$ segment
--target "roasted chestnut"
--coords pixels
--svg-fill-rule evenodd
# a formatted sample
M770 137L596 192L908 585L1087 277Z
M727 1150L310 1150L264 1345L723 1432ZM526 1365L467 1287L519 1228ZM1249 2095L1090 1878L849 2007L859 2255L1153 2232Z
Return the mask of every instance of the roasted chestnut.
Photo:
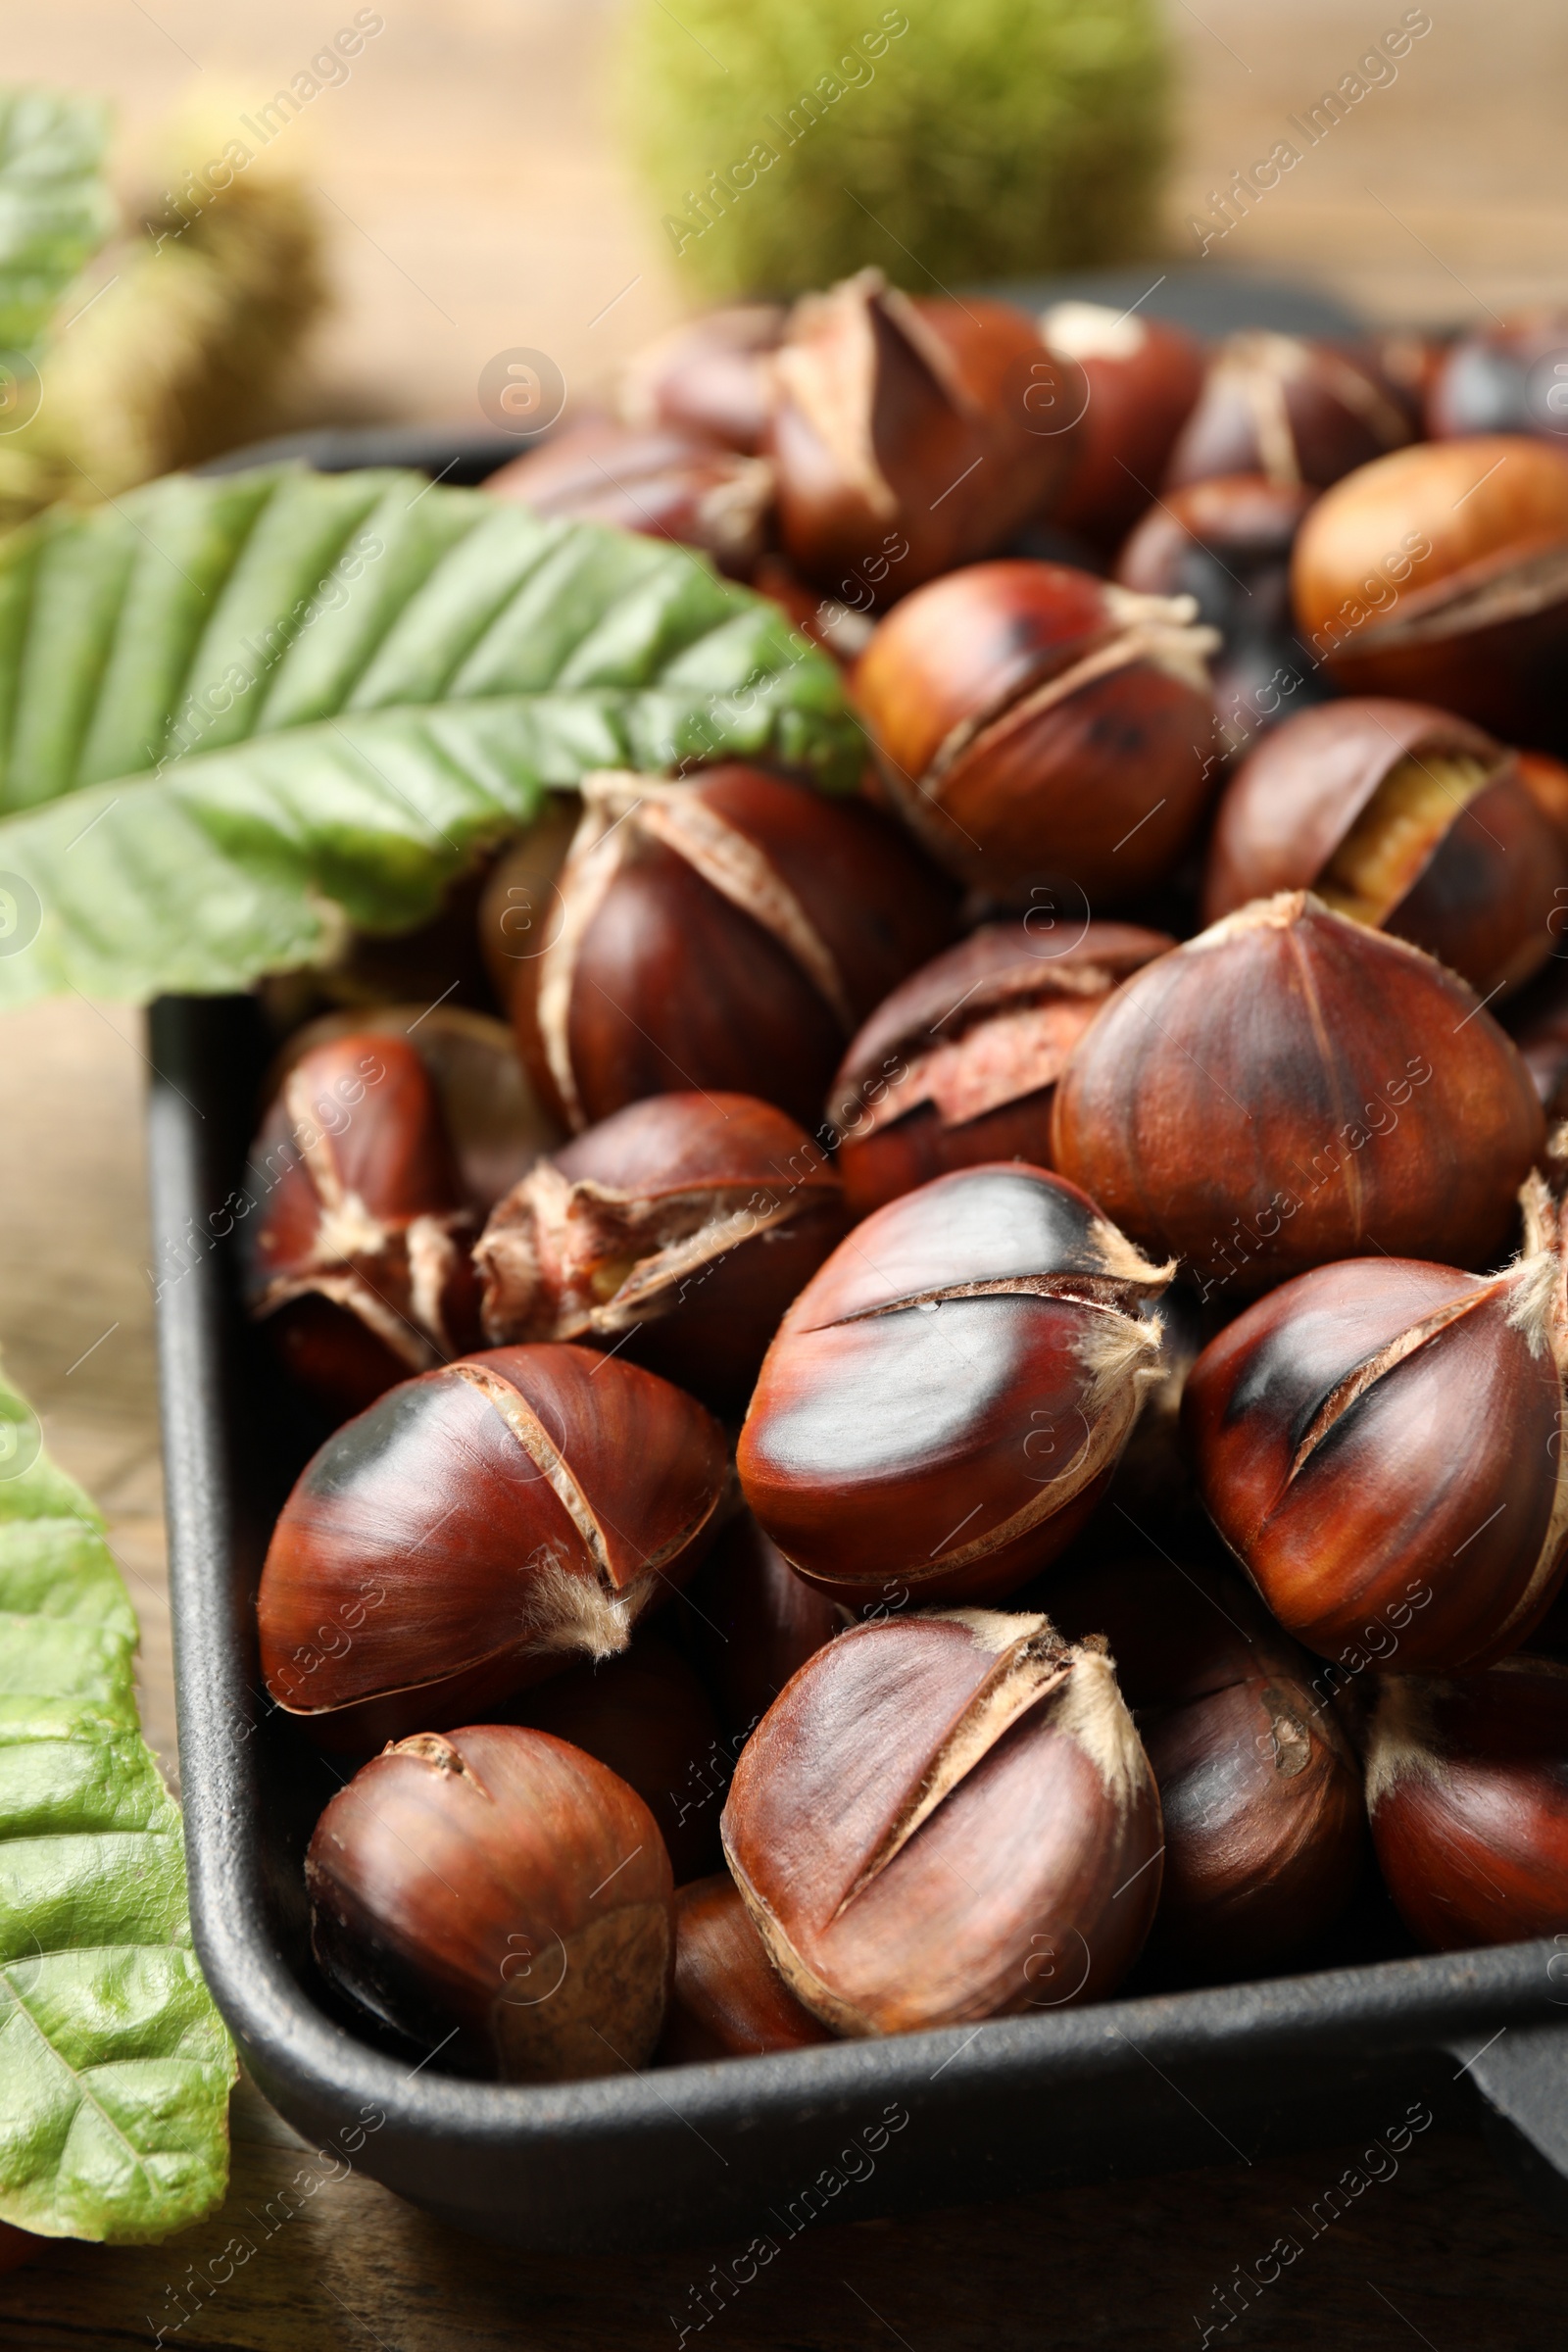
M455 2071L537 2082L600 2076L645 2063L663 2023L673 1953L673 1888L669 1860L649 1808L615 1773L564 1741L538 1731L484 1725L408 1738L366 1764L325 1807L305 1861L313 1949L323 1974L350 2001Z
M1250 900L1304 887L1338 911L1411 941L1464 976L1489 1000L1528 978L1552 952L1551 918L1568 899L1568 838L1558 833L1527 787L1511 755L1480 730L1437 708L1378 698L1338 700L1291 718L1250 755L1224 792L1211 840L1204 893L1204 919L1214 922Z
M626 424L645 432L670 428L717 441L745 454L757 455L765 439L773 399L771 357L783 336L788 315L784 306L760 303L724 307L681 322L639 350L625 367L619 383L618 406Z
M1205 363L1201 346L1180 327L1078 299L1051 305L1037 322L1047 350L1080 377L1085 404L1076 433L1077 449L1066 486L1052 505L1053 521L1107 548L1115 543L1150 506L1164 472L1170 450L1202 386Z
M726 1861L772 1962L797 1999L840 2035L866 2036L915 2031L1099 1997L1112 1990L1143 1945L1160 1889L1160 1809L1150 1768L1102 1649L1066 1644L1044 1616L966 1609L857 1627L842 1635L801 1669L743 1750L722 1819Z
M680 1886L675 1893L675 1953L673 1982L660 2059L672 2064L760 2055L820 2044L834 2037L795 1997L771 1964L744 1903L726 1872Z
M1160 1323L1152 1310L1171 1273L1145 1260L1076 1186L1023 1165L961 1169L887 1204L851 1233L789 1309L764 1361L741 1436L737 1462L746 1498L760 1523L797 1572L851 1605L880 1597L889 1584L917 1599L991 1599L1009 1592L1058 1552L1094 1509L1159 1365Z
M847 1040L891 988L952 937L948 892L890 824L859 803L832 803L808 787L733 762L683 783L662 783L640 774L598 773L585 777L583 818L560 877L544 952L520 964L511 1004L525 1063L543 1099L575 1132L646 1096L689 1090L752 1093L812 1126Z
M1450 1267L1385 1255L1320 1267L1270 1293L1228 1325L1200 1355L1188 1380L1182 1413L1200 1495L1220 1532L1285 1629L1345 1669L1420 1673L1475 1670L1518 1647L1549 1607L1568 1563L1568 1468L1563 1459L1568 1316L1560 1213L1539 1176L1526 1187L1527 1251L1501 1274L1479 1278Z
M1205 659L1219 644L1214 631L1194 625L1192 600L1142 597L1062 564L1007 561L970 566L916 592L880 623L852 676L852 691L868 727L888 792L914 832L949 869L989 889L1044 876L1064 878L1089 898L1125 900L1160 880L1193 833L1208 797L1214 711Z
M1568 642L1568 455L1539 440L1497 435L1428 444L1396 452L1352 474L1318 501L1302 523L1293 559L1293 595L1298 627L1344 691L1432 702L1493 729L1505 741L1553 743L1562 730L1560 680Z
M714 1710L695 1671L669 1642L643 1629L626 1649L608 1659L582 1662L529 1690L507 1707L507 1719L554 1735L606 1765L640 1795L659 1825L678 1884L714 1866L718 1848L718 1814L725 1763ZM715 1767L719 1772L719 1790L712 1786Z
M1412 438L1411 420L1367 356L1324 342L1251 329L1231 335L1212 358L1204 383L1171 452L1165 482L1174 488L1216 476L1261 472L1276 482L1323 487Z
M415 1723L443 1729L583 1657L609 1657L626 1646L634 1623L695 1569L727 1482L721 1431L698 1401L642 1368L574 1346L491 1349L399 1386L329 1439L306 1468L277 1517L257 1597L262 1668L268 1691L282 1708L307 1717L326 1742L352 1748L406 1735Z
M1247 1298L1309 1266L1365 1252L1429 1253L1460 1265L1485 1263L1507 1244L1518 1188L1544 1147L1544 1125L1528 1070L1469 987L1419 950L1334 912L1303 892L1252 903L1132 976L1078 1043L1057 1085L1053 1123L1053 1161L1142 1248L1180 1256L1202 1297Z
M658 1096L630 1104L534 1167L493 1212L473 1255L484 1283L482 1317L488 1341L581 1340L615 1348L714 1403L743 1403L784 1310L841 1238L848 1222L838 1174L819 1146L774 1106L744 1095L687 1093Z
M1063 409L1063 376L1026 315L1005 304L971 296L965 301L911 301L871 269L797 304L773 365L774 402L766 447L776 469L779 527L786 553L807 578L853 603L860 581L885 605L935 574L992 552L1045 504L1073 462L1072 430L1055 429Z
M829 1100L847 1203L858 1216L952 1169L1014 1157L1049 1168L1051 1108L1056 1079L1076 1041L1123 978L1177 943L1166 935L1118 924L1090 922L1073 936L1036 910L1018 920L983 926L895 989L852 1042Z
M764 459L745 456L719 442L668 427L639 429L603 418L589 418L554 434L544 444L519 456L487 479L483 487L494 497L525 503L542 515L600 522L701 549L732 576L746 577L761 551L774 486L772 467Z
M289 1069L253 1146L247 1175L245 1288L249 1312L267 1323L285 1368L329 1411L357 1412L399 1381L460 1352L478 1337L476 1282L467 1257L473 1225L433 1083L414 1045L393 1035L355 1030L310 1049Z
M1568 438L1568 312L1544 306L1473 330L1450 344L1437 368L1426 396L1426 426L1433 440L1481 434L1525 433L1556 439Z
M1367 1790L1374 1843L1387 1886L1404 1922L1422 1942L1444 1951L1568 1933L1568 1665L1521 1655L1501 1661L1485 1673L1451 1681L1400 1676L1386 1677L1371 1723L1367 1756Z
M1150 1550L1085 1566L1048 1583L1054 1623L1071 1641L1099 1632L1108 1642L1158 1788L1164 1832L1163 1879L1150 1950L1184 1973L1223 1979L1277 1965L1335 1923L1354 1890L1366 1842L1360 1769L1332 1704L1311 1686L1315 1662L1281 1631L1243 1585L1184 1544L1181 1562Z
M1222 643L1212 660L1213 687L1227 748L1233 752L1325 694L1318 661L1294 633L1290 593L1291 553L1301 518L1317 494L1311 489L1255 475L1216 476L1169 493L1149 509L1120 551L1114 569L1116 582L1141 594L1193 599L1200 621L1217 630Z
M678 1606L704 1672L718 1700L723 1727L735 1754L795 1672L848 1622L848 1610L794 1572L749 1511L743 1511L723 1530ZM885 1598L892 1603L902 1598L902 1589L892 1585Z

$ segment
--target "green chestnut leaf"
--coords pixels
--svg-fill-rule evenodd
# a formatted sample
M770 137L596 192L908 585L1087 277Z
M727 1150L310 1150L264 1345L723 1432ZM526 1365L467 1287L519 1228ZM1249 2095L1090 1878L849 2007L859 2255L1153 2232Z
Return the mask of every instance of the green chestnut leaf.
M179 1816L138 1729L132 1678L138 1628L125 1590L89 1498L44 1454L38 1423L21 1396L0 1375L0 2220L37 2234L122 2242L155 2241L199 2220L221 2202L227 2179L227 2098L235 2068L232 2046L198 1971L189 1929Z
M109 120L101 101L76 94L38 88L0 88L0 354L10 361L37 344L64 290L113 230L115 214L103 177L103 153ZM6 387L13 403L20 388L8 367ZM20 420L0 407L0 425L13 427Z
M836 668L765 601L722 581L693 552L381 469L331 477L285 466L217 477L170 476L85 516L54 512L0 546L0 1008L68 988L137 1002L167 991L218 992L330 956L347 926L396 932L431 916L446 885L484 846L527 826L546 794L604 766L660 773L724 758L754 758L807 772L827 789L854 789L864 752Z

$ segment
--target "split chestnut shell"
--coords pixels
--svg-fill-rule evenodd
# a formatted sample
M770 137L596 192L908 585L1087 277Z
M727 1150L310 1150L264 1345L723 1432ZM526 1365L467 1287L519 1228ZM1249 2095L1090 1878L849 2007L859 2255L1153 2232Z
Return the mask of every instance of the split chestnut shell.
M1159 1365L1160 1321L1151 1312L1171 1273L1145 1260L1074 1186L1029 1166L1006 1164L956 1171L888 1204L852 1232L791 1307L764 1362L741 1437L737 1462L747 1500L762 1528L797 1572L851 1604L902 1588L918 1600L994 1598L1014 1589L1062 1548L1099 1500Z

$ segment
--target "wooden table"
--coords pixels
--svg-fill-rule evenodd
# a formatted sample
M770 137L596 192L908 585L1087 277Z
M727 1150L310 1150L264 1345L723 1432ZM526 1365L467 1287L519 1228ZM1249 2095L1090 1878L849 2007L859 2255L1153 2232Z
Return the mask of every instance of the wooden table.
M1551 2235L1478 2140L1441 2123L1331 2228L1309 2242L1300 2219L1361 2152L1355 2144L1247 2165L1216 2141L1216 2167L915 2219L817 2225L689 2343L783 2352L970 2352L1104 2345L1122 2352L1199 2344L1227 2278L1292 2231L1304 2251L1277 2284L1212 2342L1296 2352L1545 2352L1565 2339L1568 2239ZM527 2352L630 2352L674 2347L718 2248L562 2261L480 2244L430 2222L356 2172L327 2184L204 2303L178 2287L245 2229L299 2168L302 2143L248 2086L235 2096L233 2187L221 2215L166 2246L126 2251L61 2242L0 2283L0 2346L34 2352L167 2342L188 2352L433 2352L445 2347L525 2347ZM163 1555L140 1126L144 1067L139 1017L72 998L6 1021L1 1058L10 1114L0 1128L0 1325L9 1370L38 1404L52 1450L99 1498L143 1621L143 1719L168 1769L174 1763L171 1651Z

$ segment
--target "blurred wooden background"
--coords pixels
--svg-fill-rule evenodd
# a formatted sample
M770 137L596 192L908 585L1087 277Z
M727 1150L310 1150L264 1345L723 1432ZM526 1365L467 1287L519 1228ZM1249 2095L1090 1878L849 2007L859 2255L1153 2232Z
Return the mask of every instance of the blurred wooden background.
M340 307L318 351L317 413L438 416L477 423L473 385L486 359L513 344L545 348L582 390L673 312L677 296L616 159L606 78L614 45L615 0L385 0L385 29L291 130L325 197ZM144 1059L140 1016L73 997L7 1019L0 1037L0 1337L10 1371L39 1406L54 1452L99 1498L142 1618L144 1721L172 1777L174 1753L140 1138ZM1437 321L1568 294L1568 198L1559 172L1568 21L1557 0L1435 0L1432 30L1206 265L1286 270L1344 293L1373 317ZM965 2348L1194 2344L1233 2265L1251 2261L1356 2153L1352 2148L932 2219L822 2230L710 2329L713 2346ZM173 2332L185 2265L221 2250L223 2219L166 2248L122 2253L62 2244L0 2285L0 2345L40 2348L172 2342L195 2352L282 2348L670 2345L708 2255L558 2263L469 2245L354 2175L326 2192L200 2314ZM1249 2347L1501 2352L1558 2342L1568 2262L1476 2141L1436 2131L1224 2338ZM5 76L106 88L136 137L184 98L237 111L267 100L355 11L297 0L0 1ZM1369 16L1357 0L1169 0L1186 74L1182 154L1171 200L1171 251L1189 259L1181 222L1344 74L1401 9ZM290 2136L252 2095L236 2102L235 2218L294 2170Z

